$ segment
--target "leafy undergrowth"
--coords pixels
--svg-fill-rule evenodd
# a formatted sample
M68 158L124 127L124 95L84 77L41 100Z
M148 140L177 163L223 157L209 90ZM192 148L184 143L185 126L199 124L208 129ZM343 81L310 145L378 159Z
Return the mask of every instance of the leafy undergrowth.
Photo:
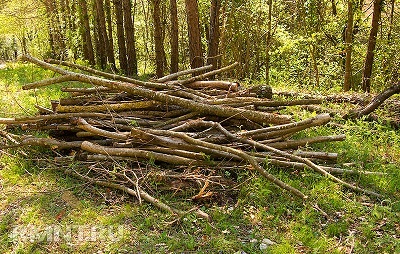
M52 155L47 149L29 149L0 152L0 253L138 253L242 253L366 253L400 253L400 170L400 132L384 125L361 121L344 121L338 118L334 121L342 124L313 129L298 135L309 136L325 134L347 134L347 139L342 142L322 144L307 148L340 153L339 164L350 163L347 169L385 172L385 176L362 175L358 176L341 176L346 180L382 194L385 198L377 200L352 192L309 170L299 172L271 167L267 169L286 182L304 191L311 198L307 204L276 187L252 171L240 172L237 177L241 183L239 193L221 201L202 204L202 209L213 217L211 224L188 214L181 220L146 203L141 204L131 196L104 188L99 188L69 177L46 164L44 159ZM32 91L20 91L23 84L48 77L52 77L52 73L41 70L30 65L8 64L8 68L0 70L0 117L31 113L35 104L47 106L50 100L63 96L59 86ZM173 194L162 195L152 194L173 206L189 206L189 202ZM294 116L300 118L313 114L298 109ZM57 229L61 231L61 237L56 236Z

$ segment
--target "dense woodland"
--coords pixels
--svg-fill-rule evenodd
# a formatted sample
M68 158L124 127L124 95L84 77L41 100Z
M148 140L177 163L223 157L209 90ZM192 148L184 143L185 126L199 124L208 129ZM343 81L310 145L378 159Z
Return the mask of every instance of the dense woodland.
M242 64L235 73L229 73L232 78L255 80L266 83L270 82L311 86L316 89L361 90L369 92L371 88L380 91L391 84L398 76L400 40L400 13L399 1L393 0L360 1L350 0L294 0L290 1L258 0L245 1L203 0L150 0L51 0L33 1L3 0L1 4L0 29L0 51L2 59L11 59L24 52L45 58L84 60L87 64L133 76L151 73L158 77L181 69L211 64L216 68L237 61Z

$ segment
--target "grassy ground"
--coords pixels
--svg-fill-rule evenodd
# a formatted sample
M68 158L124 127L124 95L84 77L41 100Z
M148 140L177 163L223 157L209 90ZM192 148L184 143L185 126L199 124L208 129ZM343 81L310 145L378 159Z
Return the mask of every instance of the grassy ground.
M274 186L253 172L240 172L238 177L243 183L238 194L232 194L232 198L221 203L210 203L202 208L213 217L213 222L209 223L190 215L180 220L147 204L140 205L132 197L89 185L66 176L39 159L48 157L52 154L44 149L29 149L0 153L0 253L176 253L273 253L400 253L400 191L400 132L378 123L356 122L345 122L336 118L345 128L327 127L314 129L300 135L343 133L347 135L347 141L313 146L320 150L340 153L340 163L352 162L350 169L357 170L361 169L389 173L385 176L342 176L348 181L383 194L386 198L372 201L369 197L350 191L311 171L293 172L270 167L269 171L288 183L303 190L310 198L310 203L305 204L300 200ZM21 85L53 75L30 65L10 64L0 71L0 118L34 113L34 104L48 106L51 99L56 99L63 95L58 86L32 91L21 91ZM71 239L51 240L49 229L60 228L66 232L71 229ZM172 195L159 196L163 200L178 207L185 206L185 201ZM108 230L114 234L95 238L90 234L91 230ZM310 204L315 204L328 215L327 219ZM299 110L295 115L300 117L310 114ZM267 245L268 240L274 241L274 245ZM23 238L21 232L27 233Z

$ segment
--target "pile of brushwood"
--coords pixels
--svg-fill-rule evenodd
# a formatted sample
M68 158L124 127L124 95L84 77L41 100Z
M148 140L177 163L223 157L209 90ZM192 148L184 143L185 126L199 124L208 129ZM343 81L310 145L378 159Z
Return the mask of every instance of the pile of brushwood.
M253 170L273 183L301 199L307 200L307 196L301 191L285 183L266 170L265 164L296 170L309 168L352 190L376 197L380 195L341 180L333 174L353 171L326 166L335 163L338 154L332 153L303 151L299 148L313 143L345 140L345 135L323 136L293 139L294 134L306 129L327 124L332 118L327 114L322 114L295 123L290 116L279 113L282 109L296 105L322 104L322 99L287 100L283 101L272 100L272 91L270 87L262 85L248 89L240 88L238 83L214 80L215 75L235 69L235 64L216 70L209 66L184 71L146 82L114 74L99 71L86 67L66 62L50 60L44 61L24 55L22 59L59 74L53 78L25 85L22 89L35 89L61 82L78 82L91 85L85 88L66 86L61 89L70 93L70 97L52 101L52 109L37 106L39 114L31 117L17 118L0 118L0 123L7 126L6 131L0 131L4 141L3 149L27 146L49 146L55 153L54 164L65 173L91 183L122 191L177 215L182 215L188 212L174 208L155 198L150 182L160 183L158 190L174 191L194 189L193 201L207 200L217 196L219 190L231 190L237 184L236 180L227 178L222 172L233 170ZM26 135L13 135L11 129L46 131L49 135L45 138ZM211 218L197 207L188 211L206 219Z

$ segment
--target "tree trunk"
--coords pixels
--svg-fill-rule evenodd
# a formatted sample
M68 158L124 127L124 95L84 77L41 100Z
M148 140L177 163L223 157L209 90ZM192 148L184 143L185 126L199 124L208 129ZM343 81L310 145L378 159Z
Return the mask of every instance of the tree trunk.
M395 7L395 0L391 0L391 4L390 19L389 29L387 39L388 37L388 41L392 40L391 39L393 26L394 13Z
M77 9L77 4L78 4L76 0L73 0L69 6L70 6L71 20L71 30L76 31L77 29L76 23L77 18L77 14L79 18L79 15Z
M122 0L123 2L123 6L124 24L126 40L127 58L127 67L128 67L127 71L127 75L130 76L137 76L138 73L137 64L136 48L135 41L135 31L133 22L132 9L132 4L131 0Z
M156 67L156 74L158 78L160 78L164 76L164 60L163 56L166 55L163 53L164 49L162 34L161 22L160 11L160 4L161 0L152 0L153 8L153 12L154 34L154 39Z
M344 85L343 89L344 91L348 91L351 89L352 85L352 66L351 62L352 48L353 26L353 5L352 0L348 0L348 18L346 32L345 39L346 53L345 66Z
M98 41L98 52L99 56L98 57L100 61L99 64L101 68L101 69L105 69L107 62L107 55L106 50L109 46L108 44L107 31L106 29L104 9L103 0L95 0L94 5L95 5L96 15L96 25L95 27L97 31Z
M270 77L269 73L270 69L270 52L271 42L272 30L271 32L272 26L272 0L268 0L268 4L269 8L268 13L268 28L266 42L266 64L265 62L266 70L266 77L265 75L266 80L265 80L267 85L269 85Z
M333 16L337 16L337 9L335 0L331 0L332 10L332 14Z
M179 26L178 21L177 4L176 0L170 0L170 6L171 30L170 34L171 38L170 37L171 51L171 60L170 73L174 73L178 72L179 66L178 67L179 61L179 50L178 29Z
M95 65L94 53L93 49L92 38L90 32L90 28L89 19L86 1L84 0L79 0L80 14L80 19L82 24L84 25L79 28L81 35L82 39L84 59L89 61L90 66L91 65Z
M374 53L376 45L376 39L378 31L379 26L379 22L381 17L382 4L383 0L375 0L374 3L373 11L372 24L369 37L367 53L364 66L362 82L362 88L364 92L368 92L369 94L371 87L371 80L372 70L374 58Z
M117 36L119 53L119 57L120 67L123 73L126 74L128 73L128 64L125 40L124 23L122 5L122 0L113 0L115 12L116 21L117 29Z
M200 26L199 19L198 4L197 0L185 0L186 12L188 28L189 46L189 51L191 66L193 68L202 67L204 62L203 59L203 55L201 41Z
M357 110L352 110L342 118L346 119L354 119L359 118L363 116L365 116L371 113L377 108L381 105L390 97L395 94L396 94L400 93L400 82L396 82L398 83L394 85L379 94L372 99L369 104L364 107L356 109Z
M111 5L110 0L105 0L105 4L104 6L106 14L107 28L108 37L107 54L108 60L111 66L112 71L116 72L117 71L115 61L114 46L113 37L113 33L112 29L113 25L112 26L111 9Z
M317 60L317 50L315 45L313 44L311 44L310 47L310 52L312 64L312 67L314 71L315 80L317 88L320 84L319 71Z
M72 31L76 30L75 29L74 25L73 27L73 21L72 23L73 17L74 14L71 11L70 0L65 0L65 13L67 22L66 26Z
M220 16L221 1L219 0L212 0L210 10L210 26L209 30L208 47L208 51L207 64L209 64L213 65L213 69L218 69L218 56L219 52L220 30L220 24L219 20ZM210 78L213 79L213 77Z
M53 58L60 59L66 56L64 56L66 52L65 39L62 32L62 28L61 23L59 17L59 12L57 8L57 3L53 0L47 0L45 1L46 13L47 14L49 21L49 33L50 39L49 39L52 45L50 45L51 47L52 52L51 53Z

